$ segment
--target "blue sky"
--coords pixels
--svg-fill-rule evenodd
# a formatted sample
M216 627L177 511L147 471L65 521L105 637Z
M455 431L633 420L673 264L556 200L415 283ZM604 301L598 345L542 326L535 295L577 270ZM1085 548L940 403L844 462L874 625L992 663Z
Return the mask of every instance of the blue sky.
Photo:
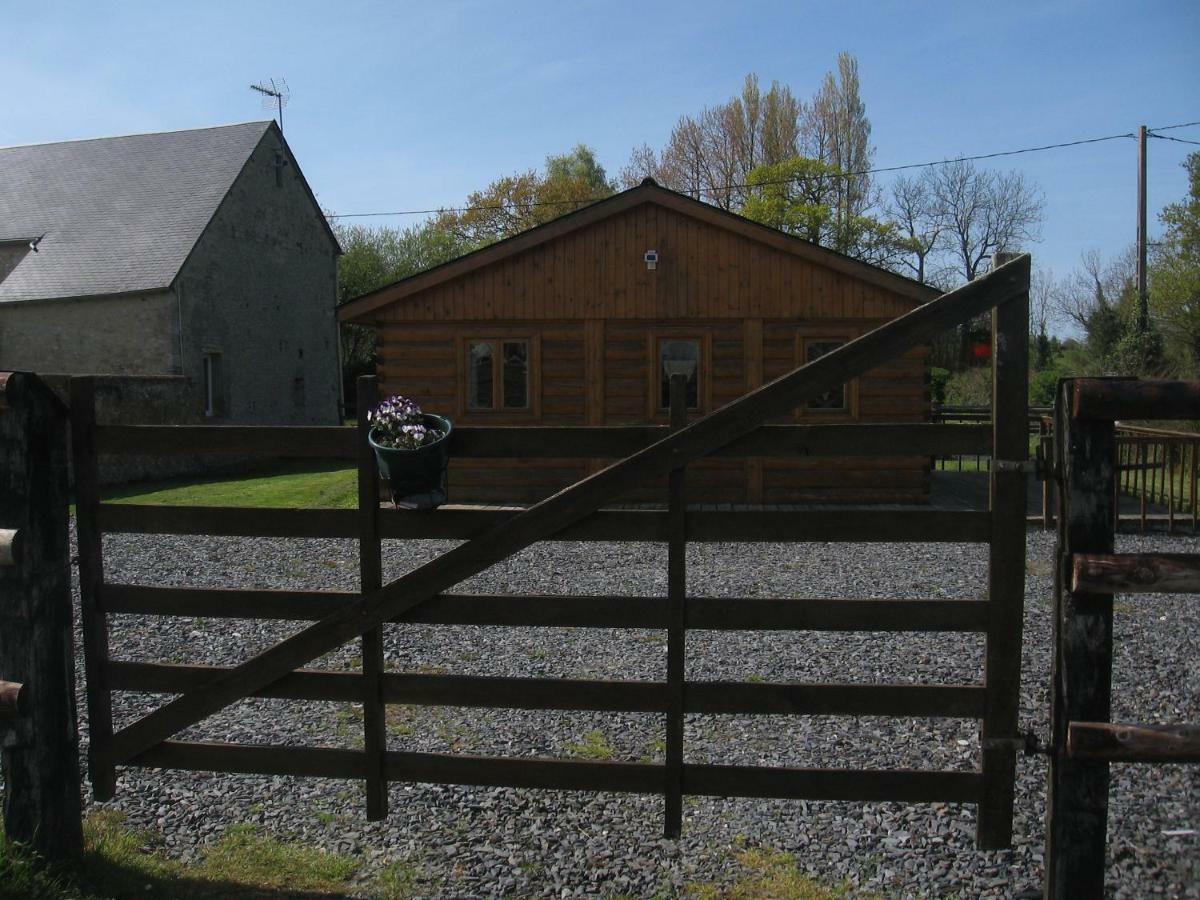
M842 49L856 54L879 167L1040 145L1200 120L1200 3L1190 0L984 4L963 2L793 3L503 2L184 2L58 3L9 3L4 13L5 51L0 56L0 146L212 125L269 117L247 84L272 76L286 78L294 95L285 112L285 133L322 205L339 214L455 205L499 175L540 166L546 156L587 142L614 174L638 143L661 146L680 115L729 98L749 72L781 81L807 100ZM1115 253L1134 239L1136 142L1123 140L997 160L998 168L1018 168L1041 186L1047 203L1042 242L1031 247L1036 262L1064 274L1088 247ZM1193 146L1156 139L1150 146L1150 216L1187 188L1180 163ZM1200 126L1167 133L1200 142ZM401 225L419 221L411 218L354 220Z

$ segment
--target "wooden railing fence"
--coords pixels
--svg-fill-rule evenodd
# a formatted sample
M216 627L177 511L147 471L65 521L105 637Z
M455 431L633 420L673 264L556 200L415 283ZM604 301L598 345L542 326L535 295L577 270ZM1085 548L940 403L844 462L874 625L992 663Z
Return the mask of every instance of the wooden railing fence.
M1200 434L1120 424L1115 429L1117 456L1117 486L1121 494L1138 498L1140 527L1146 530L1149 504L1166 507L1167 531L1175 531L1176 520L1189 521L1192 532L1196 530L1200 507L1197 491L1200 486ZM1188 418L1200 419L1200 410L1192 410Z
M1114 528L1119 442L1113 420L1194 418L1200 410L1200 382L1139 382L1135 380L1078 379L1061 382L1055 416L1055 476L1059 488L1050 778L1047 803L1046 896L1052 898L1103 897L1110 762L1200 762L1200 725L1111 724L1113 641L1112 601L1114 593L1200 593L1200 555L1114 554Z
M72 409L77 468L81 584L92 718L91 784L101 800L113 796L116 766L146 766L364 779L371 819L387 814L387 783L397 781L660 793L667 799L665 831L680 834L682 795L978 803L978 842L987 848L1011 843L1025 551L1026 374L1029 258L1023 254L996 267L992 273L846 345L689 425L676 414L670 427L456 428L453 451L458 457L623 457L618 462L528 509L448 508L422 513L380 508L374 463L366 449L364 429L96 426L89 380L72 382ZM989 595L987 600L735 599L686 595L684 549L690 541L805 541L989 542ZM979 512L822 510L818 512L698 511L683 506L685 467L706 455L742 456L937 453L949 447L968 453L988 448L1002 464L992 467L992 508ZM985 681L976 685L778 684L685 681L682 663L688 629L976 632L986 636ZM981 721L982 765L978 771L775 768L687 763L683 745L683 717L688 713L977 718ZM410 623L667 629L667 680L650 682L477 677L384 672L378 629L388 622ZM888 425L765 426L763 422L988 309L994 310L996 418L992 426ZM360 493L358 510L161 507L100 503L94 486L97 453L176 453L186 449L358 460ZM666 718L666 764L466 756L387 750L381 733L385 705L398 703L536 709L650 712ZM104 576L100 537L107 532L358 538L362 554L359 592L184 588L110 583ZM669 548L667 597L466 595L451 592L452 586L532 544L545 540L664 541ZM307 620L315 623L236 667L210 667L111 659L107 649L108 617L114 613ZM173 739L173 735L245 696L361 702L365 713L363 750L205 743ZM392 539L459 538L466 542L387 585L381 582L380 541ZM151 691L182 695L114 734L110 707L112 691ZM602 508L636 485L667 476L670 502L665 510ZM328 672L302 667L351 640L363 641L362 672ZM360 381L360 410L371 407L375 385Z

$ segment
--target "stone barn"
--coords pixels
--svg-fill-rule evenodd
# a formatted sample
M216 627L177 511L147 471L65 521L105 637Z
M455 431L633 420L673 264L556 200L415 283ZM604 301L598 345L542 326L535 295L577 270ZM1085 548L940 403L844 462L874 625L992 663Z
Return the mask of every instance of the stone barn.
M338 244L278 126L273 121L0 149L0 370L31 370L42 374L107 375L97 386L103 421L205 422L228 424L334 424L339 420L340 373L335 315Z
M460 425L615 425L667 423L668 363L688 369L687 402L691 416L700 416L937 296L937 290L647 182L554 221L354 299L339 308L339 320L376 328L382 392L403 394ZM693 502L750 504L928 502L928 457L851 458L708 460L689 468L688 488ZM929 417L928 351L923 347L794 409L785 421L795 424L921 422ZM460 502L534 502L604 465L604 460L453 460L450 476L451 499ZM651 489L629 499L652 499Z

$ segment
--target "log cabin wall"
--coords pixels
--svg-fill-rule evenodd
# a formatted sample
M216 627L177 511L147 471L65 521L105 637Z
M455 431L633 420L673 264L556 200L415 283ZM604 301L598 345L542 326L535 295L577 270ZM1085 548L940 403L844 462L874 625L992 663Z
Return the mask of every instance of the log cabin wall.
M912 283L655 187L642 187L613 199L643 192L643 199L600 215L604 202L473 255L495 257L468 268L469 256L395 285L405 294L350 320L377 326L382 391L414 397L427 410L449 414L459 424L617 425L667 421L658 399L658 340L697 341L701 355L696 415L707 413L797 366L824 344L852 339L916 306ZM927 458L888 458L757 460L708 460L689 469L688 488L694 503L788 503L925 502L929 483ZM928 351L919 348L845 386L841 409L797 408L786 422L915 422L929 418ZM454 460L450 477L452 501L533 503L605 464L603 460ZM530 397L526 410L468 410L466 376L469 341L527 341ZM662 485L631 492L629 501L662 499ZM657 269L648 269L643 254L658 250ZM497 252L523 238L529 245L506 253Z

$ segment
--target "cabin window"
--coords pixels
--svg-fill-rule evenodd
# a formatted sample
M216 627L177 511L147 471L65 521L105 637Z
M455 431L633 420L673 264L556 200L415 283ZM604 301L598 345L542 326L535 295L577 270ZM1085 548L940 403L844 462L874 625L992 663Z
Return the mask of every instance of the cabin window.
M468 409L490 409L494 407L494 353L493 342L469 342L467 363L468 375Z
M660 409L670 409L670 383L671 375L677 372L687 376L686 389L686 405L688 409L700 409L699 374L701 355L699 341L682 339L660 339L658 343L658 377L660 385Z
M467 342L467 408L473 410L525 410L530 408L529 372L529 340L492 340L474 340Z
M832 413L849 411L847 385L844 384L806 402L806 409L816 412ZM812 362L847 343L844 338L807 338L803 342L803 364Z
M524 341L503 341L503 406L507 409L523 409L529 407L528 374L528 343Z

